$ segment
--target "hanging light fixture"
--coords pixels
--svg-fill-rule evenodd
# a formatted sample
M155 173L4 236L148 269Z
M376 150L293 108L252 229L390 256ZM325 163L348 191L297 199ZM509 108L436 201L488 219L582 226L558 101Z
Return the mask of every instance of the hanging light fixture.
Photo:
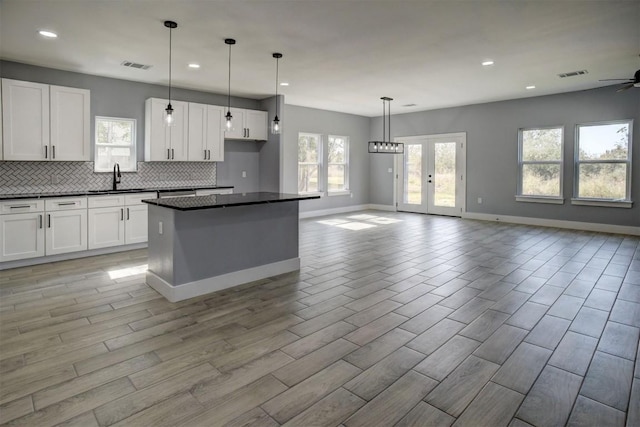
M177 28L178 24L176 22L167 20L168 21L164 21L164 26L169 28L169 71L168 104L166 108L164 117L166 126L173 126L175 123L175 118L173 115L174 111L171 104L171 91L172 75L171 71L172 55L172 30Z
M382 153L395 154L404 152L404 143L391 142L391 132L390 127L391 121L390 102L394 99L387 97L382 97L383 105L383 114L382 118L383 126L383 136L381 141L369 141L368 146L368 153ZM387 127L388 129L388 141L387 138ZM388 111L388 117L387 114L387 109Z
M227 131L233 130L233 125L232 121L233 117L230 111L230 92L231 70L231 46L237 43L235 39L228 38L224 41L229 47L229 53L228 57L229 61L228 68L228 108L227 112L225 116L226 122L225 126Z
M277 59L276 60L276 73L275 90L275 94L276 110L275 117L271 125L271 134L281 134L281 126L280 121L278 115L278 104L279 106L278 97L278 87L279 65L279 59L284 56L280 53L273 53L273 58Z

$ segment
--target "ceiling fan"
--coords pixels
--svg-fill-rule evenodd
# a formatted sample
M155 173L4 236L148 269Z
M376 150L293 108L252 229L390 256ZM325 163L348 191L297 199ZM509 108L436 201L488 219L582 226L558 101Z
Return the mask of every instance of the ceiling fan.
M640 70L639 70L637 71L636 71L633 78L627 79L610 79L598 80L601 81L623 81L623 82L619 84L624 85L615 92L620 92L624 91L633 87L640 88Z

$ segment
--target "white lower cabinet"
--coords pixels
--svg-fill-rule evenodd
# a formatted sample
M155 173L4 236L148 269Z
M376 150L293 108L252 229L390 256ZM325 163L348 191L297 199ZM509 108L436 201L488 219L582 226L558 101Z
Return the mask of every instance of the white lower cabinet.
M89 198L89 250L121 245L147 242L148 237L147 222L147 205L140 200L156 198L156 193L135 193L137 194L121 195L94 196Z
M88 221L89 238L88 249L96 249L114 246L123 245L125 232L124 211L124 207L108 207L104 208L89 208Z
M47 222L45 242L45 255L52 255L87 250L87 212L86 207L83 209L46 212Z
M148 238L148 207L145 205L136 205L134 206L129 206L125 207L126 212L125 241L126 244L140 243L147 242Z
M45 234L43 226L43 212L33 212L31 213L21 213L0 215L0 262L30 258L45 256Z

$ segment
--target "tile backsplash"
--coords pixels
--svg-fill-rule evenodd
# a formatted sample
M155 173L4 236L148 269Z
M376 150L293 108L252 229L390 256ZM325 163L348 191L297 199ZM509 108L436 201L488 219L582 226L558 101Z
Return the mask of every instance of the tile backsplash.
M93 171L93 162L32 162L0 161L0 194L51 193L62 192L110 189L112 184L112 173L97 173ZM216 185L216 163L184 162L138 162L138 172L122 172L121 184L117 186L122 189L133 188L162 187L170 188L181 187Z

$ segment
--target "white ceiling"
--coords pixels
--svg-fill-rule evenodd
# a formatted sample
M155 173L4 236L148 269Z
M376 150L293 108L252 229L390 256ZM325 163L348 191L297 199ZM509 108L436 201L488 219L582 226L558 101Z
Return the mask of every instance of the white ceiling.
M238 40L232 51L232 95L260 99L273 95L275 84L275 51L285 54L280 61L280 80L289 82L291 86L279 88L287 103L369 116L382 115L381 96L393 97L392 113L398 113L588 89L610 84L597 81L606 78L630 78L640 65L640 1L524 0L502 1L339 0L0 0L0 57L7 60L136 81L167 84L169 31L162 22L170 18L180 25L173 33L173 85L226 94L228 49L223 40L229 36ZM152 65L148 71L126 68L119 65L126 60ZM43 39L36 31L47 28L60 34L57 39ZM556 74L586 69L587 75L561 79ZM495 65L486 69L479 64L486 59L495 60ZM201 64L199 71L186 68L189 61ZM524 90L527 85L536 85L536 90Z

